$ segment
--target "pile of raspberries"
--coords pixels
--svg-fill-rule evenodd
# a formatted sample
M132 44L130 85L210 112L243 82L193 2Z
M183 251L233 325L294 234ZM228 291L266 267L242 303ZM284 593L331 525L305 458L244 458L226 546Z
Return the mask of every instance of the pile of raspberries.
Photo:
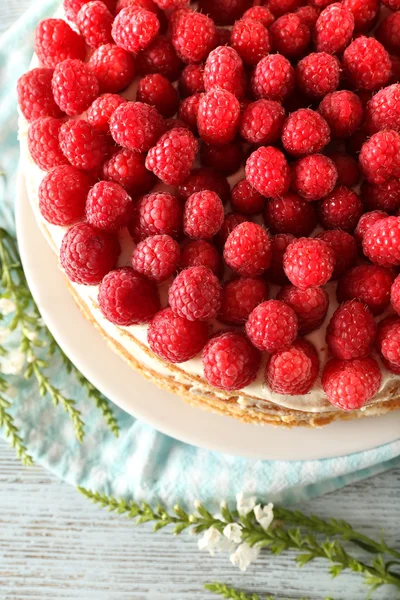
M19 107L29 124L28 143L33 161L46 172L39 189L40 212L50 224L67 227L60 251L60 263L71 281L85 285L99 285L99 309L117 327L148 323L148 343L155 354L170 363L183 363L201 353L205 378L210 385L226 390L238 390L251 384L258 376L263 352L266 356L265 383L275 394L306 395L320 380L330 403L344 410L361 409L380 389L382 376L377 357L390 372L400 374L400 99L400 0L202 0L193 9L188 0L63 0L67 20L47 18L36 29L35 50L41 65L22 76L18 83ZM315 346L303 337L322 326L330 306L326 285L333 279L339 306L330 316L325 345L332 357L322 366ZM131 236L136 244L131 258L120 257L120 235Z

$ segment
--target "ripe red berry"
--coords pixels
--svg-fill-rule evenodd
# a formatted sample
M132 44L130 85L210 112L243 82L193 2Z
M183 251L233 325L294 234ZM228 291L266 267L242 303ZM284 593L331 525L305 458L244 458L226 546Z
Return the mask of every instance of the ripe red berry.
M135 241L137 242L149 236L160 234L167 234L174 238L178 238L182 229L182 206L179 200L174 196L167 192L157 192L148 194L141 199L136 206L134 217L132 222L129 227L130 232Z
M17 84L18 102L22 113L29 123L41 117L61 117L63 112L55 102L52 91L51 83L54 70L46 68L36 68L29 71L20 77Z
M121 149L111 156L103 165L102 174L104 179L115 182L122 186L131 196L137 196L146 193L153 187L155 180L154 175L145 168L145 154L143 154L126 149Z
M392 129L400 132L400 84L396 83L385 88L377 92L368 103L366 109L366 121L369 132L374 133L386 129Z
M392 13L381 22L375 33L377 39L390 54L398 55L400 50L400 26L399 13Z
M305 25L297 15L293 13L289 13L280 17L271 25L269 29L272 47L281 54L288 58L295 58L301 56L306 51L311 39L310 29Z
M242 145L237 141L233 141L229 143L221 145L215 145L202 142L200 146L200 163L206 167L212 167L222 175L227 176L237 172L242 164L244 156Z
M215 237L215 241L219 248L223 248L229 235L235 228L238 225L245 222L248 222L245 216L238 213L231 212L225 215L224 221L219 231Z
M340 64L337 58L324 52L318 53L311 53L304 58L297 64L296 71L296 79L299 89L306 95L312 98L320 98L336 90L339 84L340 74Z
M318 110L330 127L331 133L333 137L342 138L347 138L354 134L360 126L363 120L364 110L361 102L358 96L354 93L350 91L338 91L327 95L323 99L320 104Z
M204 375L208 383L215 387L227 390L232 390L241 389L249 385L256 379L257 374L260 364L261 357L258 352L247 339L244 334L237 332L225 332L213 337L204 348L202 358L204 370Z
M84 4L77 15L76 23L80 32L84 37L88 45L94 48L97 48L102 45L113 42L111 34L111 30L114 18L103 2L99 0L94 0Z
M294 12L306 26L307 25L311 31L312 31L317 21L320 14L320 10L317 6L312 6L306 5L308 6L301 6Z
M206 267L202 266L195 266L184 270L175 278L169 290L168 300L173 312L178 315L186 318L191 321L204 321L216 317L221 305L222 295L222 287L219 281L212 271Z
M68 229L63 238L60 250L60 263L68 278L73 282L86 285L97 285L109 271L115 267L120 251L120 247L116 236L107 232L99 231L87 223L77 223Z
M250 314L256 307L267 299L268 295L268 286L264 280L246 277L240 277L227 282L224 286L221 307L218 317L220 321L229 324L240 325L246 322Z
M250 185L248 181L245 178L238 181L232 189L231 200L231 204L233 209L244 214L256 214L261 212L264 206L265 198Z
M314 346L308 341L299 339L287 348L278 352L271 357L267 363L265 377L266 382L272 391L279 394L292 395L303 395L308 393L312 388L318 376L319 370L319 361L317 353Z
M204 266L211 270L217 277L220 277L222 273L222 259L217 249L210 243L204 240L189 241L183 248L181 253L180 266L184 269L195 266Z
M372 351L376 336L377 328L372 314L368 308L362 303L355 300L351 300L340 305L334 313L329 323L326 334L326 340L330 353L335 357L344 360L349 360L359 358L364 358L369 355Z
M37 27L35 31L35 37L34 50L44 67L54 67L61 62L67 59L77 59L84 60L86 51L84 38L74 31L65 20L52 18L42 20Z
M222 202L218 195L214 191L204 190L191 195L185 203L183 221L184 233L188 236L194 239L201 239L210 240L219 230L224 220L224 210Z
M345 7L342 3L337 2L329 5L321 13L315 25L314 32L314 41L318 52L326 52L330 54L341 53L348 45L352 38L354 29L354 18L352 12Z
M378 184L382 184L391 179L400 177L400 134L393 130L384 130L375 134L368 140L363 145L359 156L359 160L361 168L367 180L371 183Z
M105 181L100 181L93 186L88 195L86 206L86 220L94 227L101 230L110 231L116 231L126 226L131 216L133 207L132 200L125 190L117 183Z
M339 281L337 288L337 297L339 302L355 299L367 305L373 314L377 315L383 312L389 304L390 300L390 291L394 276L390 270L383 267L368 264L354 267L345 273Z
M52 87L54 98L61 110L71 116L80 114L87 109L99 93L99 85L95 76L84 63L79 60L73 59L67 59L56 66L52 80Z
M349 187L353 187L359 183L360 177L360 172L357 160L351 156L345 153L337 151L329 152L329 156L335 164L338 175L337 184Z
M232 25L237 19L241 17L243 13L248 7L248 0L200 0L199 7L205 14L209 14L212 19L219 25Z
M126 100L117 94L105 94L95 99L94 101L88 109L87 114L87 118L90 124L97 129L105 133L109 133L109 120L116 109L122 104L126 102Z
M185 67L181 73L179 81L179 90L181 97L187 97L197 93L205 92L204 83L204 65L200 64L190 64Z
M82 119L68 121L63 124L59 133L59 141L62 152L73 166L86 171L90 171L100 166L104 160L107 150L106 138L103 134Z
M279 140L285 118L285 110L279 102L263 99L261 99L249 104L242 113L240 124L240 135L247 141L251 143L266 145L274 143Z
M136 65L138 73L142 75L157 73L162 75L171 81L175 81L179 76L182 64L176 53L175 49L170 40L163 36L158 36L143 50L136 56Z
M63 0L63 5L64 11L68 20L75 22L78 14L81 9L89 0ZM116 0L101 0L113 15L117 4ZM133 0L127 0L130 1L135 1ZM122 0L118 0L121 2ZM144 0L140 0L143 2Z
M125 50L114 44L106 44L96 49L91 56L87 64L90 70L93 72L97 79L102 93L107 92L114 93L119 92L125 88L133 81L135 74L135 66L133 56Z
M260 275L269 267L271 256L271 243L268 234L261 226L251 222L245 222L236 226L228 236L224 248L224 259L227 265L242 276L253 277Z
M346 49L344 53L342 62L345 73L349 80L355 88L365 90L377 90L389 81L391 74L391 63L389 55L383 46L375 38L362 36L354 40Z
M297 287L304 290L310 287L321 286L328 282L334 272L335 260L334 253L329 245L320 239L314 238L299 238L290 244L286 250L284 257L284 269L287 276L291 283Z
M115 110L110 119L110 131L113 138L117 144L134 151L143 152L148 150L155 145L164 129L163 120L157 109L141 102L126 102Z
M200 102L205 93L197 93L182 100L180 104L179 109L178 115L184 125L190 129L193 133L197 134L198 130L197 125L197 121Z
M362 242L366 232L369 227L370 227L380 220L389 216L387 213L380 210L375 210L373 211L364 213L361 217L354 232L354 237L361 248L362 246Z
M400 5L399 0L382 0L382 4L388 8L394 11L396 11L400 10Z
M243 15L243 19L252 19L258 21L263 24L264 27L267 28L274 22L275 18L270 9L266 6L261 6L255 5L246 10Z
M341 229L350 233L353 232L363 212L363 206L359 195L353 190L344 186L338 186L325 198L324 198L318 208L319 220L325 229Z
M389 213L396 213L400 207L400 183L398 179L393 178L388 180L380 185L377 185L366 182L363 183L361 187L361 193L363 200L368 208L371 210L380 210Z
M296 236L309 236L317 224L316 213L314 208L311 203L301 199L297 194L290 192L279 197L268 200L265 206L264 215L265 223L274 233L289 233Z
M363 407L368 401L372 399L379 389L382 377L378 363L373 358L366 358L347 361L337 359L333 359L328 362L324 369L322 377L322 386L330 402L335 406L343 410L357 410Z
M221 199L225 203L230 199L230 187L228 181L218 172L212 169L205 167L200 167L202 168L193 169L187 179L180 185L178 187L177 191L179 198L185 201L194 193L206 190L210 190L216 193Z
M45 175L38 188L39 208L42 215L49 223L56 225L65 226L70 225L83 218L85 211L86 198L93 183L92 178L87 174L70 165L62 165L55 168Z
M268 300L258 305L251 313L246 324L246 332L253 345L260 350L270 353L275 353L291 345L297 337L298 329L298 320L296 315L292 308L282 301L276 300Z
M137 53L147 47L158 34L160 23L157 17L154 13L136 6L128 6L119 12L113 23L112 30L112 36L116 44L125 50L133 53Z
M139 80L136 99L140 102L146 103L156 108L163 117L172 117L177 111L179 104L179 99L177 91L172 85L169 80L159 73L147 75Z
M260 60L254 71L251 83L252 90L256 98L265 98L271 100L283 101L291 95L295 87L295 72L288 59L279 54L270 54Z
M400 265L400 217L391 216L379 221L368 229L363 240L363 250L365 255L375 264L388 267Z
M154 281L160 282L165 280L172 276L178 267L180 256L180 251L179 244L171 237L167 235L157 235L149 237L137 244L132 256L132 265L135 271Z
M308 201L313 201L318 200L329 194L335 187L337 179L337 171L334 162L329 158L321 154L312 154L297 161L292 168L292 187L300 196Z
M149 150L146 160L146 168L153 172L162 181L168 185L178 185L184 182L188 176L195 160L198 147L198 142L191 132L185 128L176 128L167 132L161 136L155 146Z
M266 27L259 20L255 20L251 18L243 18L235 23L232 29L230 40L230 44L239 55L246 66L253 67L265 56L270 52L271 48L270 36Z
M283 258L287 247L295 238L292 234L286 233L288 234L282 233L273 236L271 240L271 263L266 273L267 279L277 284L283 285L289 282L283 268Z
M235 96L227 90L219 89L214 89L204 94L200 101L198 113L198 128L201 138L210 144L219 145L225 144L233 140L239 127L240 111L240 106L239 102Z
M286 151L295 156L301 156L321 151L330 141L330 129L325 119L319 113L307 108L305 109L300 109L294 112L287 118L283 127L282 138L283 145Z
M380 0L343 0L343 5L352 12L354 19L354 31L366 33L374 26L378 17L380 8Z
M304 335L320 328L326 317L329 305L329 298L327 293L322 287L310 287L304 290L298 288L292 285L284 285L281 289L276 298L284 302L294 310L298 318L299 334Z
M148 342L151 349L157 356L171 363L179 363L187 361L193 358L202 350L206 343L208 338L208 324L198 321L190 321L180 316L175 315L170 308L165 308L157 313L153 318L149 326L147 336Z
M400 372L400 319L396 316L389 316L381 321L379 324L377 340L377 347L383 358L384 364L389 370L397 374Z
M246 84L245 74L242 60L237 52L234 48L227 46L219 46L209 54L205 63L203 77L205 89L207 92L216 88L220 88L226 90L240 99L244 96Z
M189 11L179 17L178 15L172 25L172 31L171 40L178 56L184 63L197 63L203 61L215 46L217 42L217 33L213 19L206 15L208 11L203 14L199 12Z
M260 147L251 154L246 163L245 170L246 177L249 182L258 192L267 197L278 197L287 192L290 185L290 168L286 159L281 151L271 146Z
M293 12L304 3L304 0L269 0L266 4L275 17L279 17L287 13Z
M400 314L400 276L397 276L397 277L394 281L391 288L391 302L393 309L398 313L396 314Z
M48 170L59 165L68 164L68 160L61 150L59 142L59 132L63 122L59 119L52 117L42 117L32 122L29 127L28 134L28 146L30 154L34 162L43 170Z
M331 248L334 253L335 259L335 266L332 278L336 279L346 272L349 268L353 266L357 258L357 244L355 238L345 231L338 229L331 229L333 230L324 231L318 234L317 238L326 242Z
M111 322L119 326L130 326L136 324L142 324L148 322L160 308L160 303L157 290L153 282L147 280L129 267L124 267L113 270L106 274L100 285L98 298L100 309L106 318Z

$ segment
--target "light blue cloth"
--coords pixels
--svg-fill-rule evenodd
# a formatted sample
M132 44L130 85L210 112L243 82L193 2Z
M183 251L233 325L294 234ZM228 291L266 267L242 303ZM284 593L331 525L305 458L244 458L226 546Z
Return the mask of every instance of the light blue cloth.
M73 376L68 376L56 359L50 364L54 383L62 387L67 395L77 400L86 422L86 436L82 445L75 441L70 421L60 408L54 408L48 399L39 397L35 384L16 376L9 378L14 387L13 413L31 452L35 460L71 484L153 502L160 500L170 506L178 501L186 505L197 499L212 503L224 498L230 500L240 491L254 493L261 499L289 504L332 491L348 484L400 465L400 440L373 450L341 458L315 461L293 462L247 460L199 449L173 440L115 408L121 429L118 441L106 428L99 413L82 391ZM48 0L38 3L0 39L0 163L8 178L0 205L0 225L13 230L13 205L15 193L15 175L18 162L17 117L15 85L17 77L27 70L32 52L33 30L37 22L46 15L52 15L60 0Z

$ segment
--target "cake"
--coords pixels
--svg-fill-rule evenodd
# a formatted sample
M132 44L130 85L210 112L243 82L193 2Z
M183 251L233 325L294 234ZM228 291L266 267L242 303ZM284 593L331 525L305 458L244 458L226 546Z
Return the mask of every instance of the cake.
M380 415L400 408L400 279L395 277L400 263L400 194L400 88L396 58L390 58L396 40L393 30L400 13L390 13L373 1L369 13L348 0L321 9L293 0L284 15L246 1L202 0L195 9L180 0L106 0L102 1L64 0L63 11L37 25L32 69L19 80L21 166L35 219L60 261L69 290L84 315L122 358L148 379L196 406L248 422L284 426L323 426L335 420ZM365 37L380 19L376 36Z

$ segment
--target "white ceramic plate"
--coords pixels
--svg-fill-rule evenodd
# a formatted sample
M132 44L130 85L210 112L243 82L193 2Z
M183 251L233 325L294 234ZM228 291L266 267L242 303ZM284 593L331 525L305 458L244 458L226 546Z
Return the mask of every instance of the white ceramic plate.
M83 316L71 297L57 264L57 258L40 231L30 207L23 179L20 175L17 193L16 221L19 247L26 276L32 293L44 319L59 344L81 372L106 396L125 411L153 426L160 431L181 441L209 449L241 456L260 459L299 460L326 458L348 454L372 448L400 438L400 411L381 417L334 423L321 429L296 428L291 430L269 426L244 424L232 418L217 415L188 405L178 397L160 389L143 378L109 348L104 339Z

